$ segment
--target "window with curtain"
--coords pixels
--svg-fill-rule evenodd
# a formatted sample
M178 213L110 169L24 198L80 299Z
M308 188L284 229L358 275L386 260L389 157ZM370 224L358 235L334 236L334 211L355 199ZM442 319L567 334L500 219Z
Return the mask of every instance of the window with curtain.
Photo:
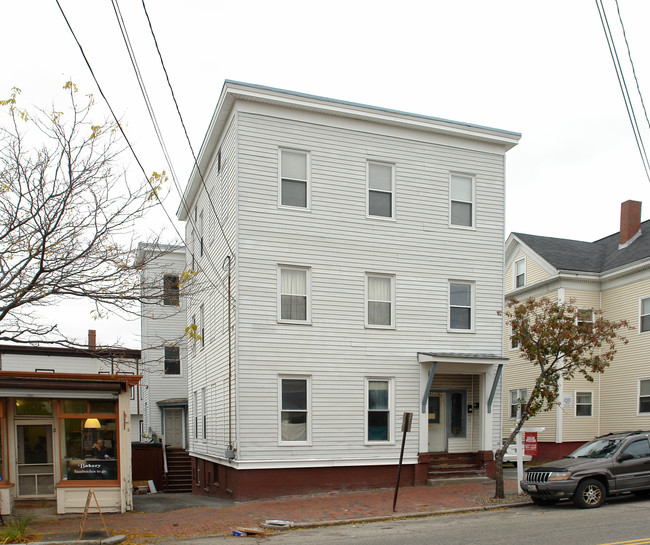
M393 165L378 163L368 163L368 204L367 212L369 216L374 216L392 218L394 214L394 200Z
M367 441L387 441L391 440L390 433L389 380L368 380L367 385Z
M296 442L294 441L308 442L308 379L284 378L281 381L281 441Z
M385 275L377 275L367 274L367 317L366 324L369 326L389 327L393 325L393 277Z
M287 267L280 267L280 320L305 322L308 321L308 269L304 269Z
M304 152L281 150L280 157L280 171L281 185L280 189L281 195L280 201L282 205L287 206L303 208L307 208L308 204L308 154Z
M454 226L472 227L474 223L473 185L474 181L472 177L459 175L451 175L451 200L450 205L451 213L450 224Z
M457 330L472 330L472 285L469 283L458 283L450 282L450 314L449 319L450 329Z
M576 392L575 416L580 417L588 417L592 416L592 392Z

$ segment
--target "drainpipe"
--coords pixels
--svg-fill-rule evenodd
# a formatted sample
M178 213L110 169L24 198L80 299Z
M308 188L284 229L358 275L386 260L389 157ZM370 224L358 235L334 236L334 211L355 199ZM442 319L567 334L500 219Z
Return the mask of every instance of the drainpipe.
M226 453L226 458L234 459L234 452L232 438L232 339L231 316L231 256L227 256L224 261L223 268L227 270L228 278L228 405L229 403L228 416L229 420L228 427L229 432L228 449Z

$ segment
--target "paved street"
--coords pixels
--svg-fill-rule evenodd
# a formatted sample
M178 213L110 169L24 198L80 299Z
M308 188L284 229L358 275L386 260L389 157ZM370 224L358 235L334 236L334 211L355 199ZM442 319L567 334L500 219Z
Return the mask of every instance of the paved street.
M581 545L609 545L618 544L639 545L650 544L650 499L629 496L611 500L601 508L593 510L581 510L568 503L546 508L529 505L494 511L485 511L462 514L452 514L414 519L295 530L281 533L265 538L246 538L248 543L318 545L352 543L359 545L391 545L398 543L413 545L429 545L433 543L452 543L456 545L536 545L546 543ZM196 537L185 540L156 541L156 545L209 545L232 541L233 537Z

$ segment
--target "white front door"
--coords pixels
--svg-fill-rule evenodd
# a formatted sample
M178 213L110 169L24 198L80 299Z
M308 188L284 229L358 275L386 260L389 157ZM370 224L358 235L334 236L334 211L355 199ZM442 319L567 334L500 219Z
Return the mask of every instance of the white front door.
M55 497L54 479L52 424L16 424L16 447L17 493L18 497Z
M183 418L184 412L182 408L168 408L164 410L165 432L165 443L167 446L179 448L184 448L184 433Z
M429 452L445 452L447 448L446 415L445 398L445 393L433 393L429 395L428 412L428 448Z

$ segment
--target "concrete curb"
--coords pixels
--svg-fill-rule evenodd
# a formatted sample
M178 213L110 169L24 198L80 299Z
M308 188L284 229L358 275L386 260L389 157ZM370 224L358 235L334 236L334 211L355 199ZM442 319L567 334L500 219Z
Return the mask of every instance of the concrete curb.
M100 539L75 540L73 541L68 540L64 541L47 541L29 542L29 545L70 545L72 542L75 545L116 545L125 541L126 539L126 535L117 535Z

